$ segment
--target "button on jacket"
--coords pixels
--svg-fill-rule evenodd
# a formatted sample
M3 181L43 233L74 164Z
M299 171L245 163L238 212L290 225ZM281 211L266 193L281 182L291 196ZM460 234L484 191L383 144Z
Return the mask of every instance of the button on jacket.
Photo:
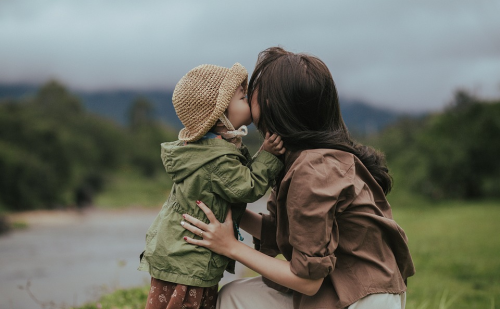
M388 293L399 294L406 291L405 280L415 272L407 243L407 238L401 227L393 220L390 206L386 199L382 189L359 159L350 153L329 149L313 149L288 154L285 159L285 175L279 186L272 193L268 203L269 214L263 215L261 239L256 245L264 253L274 256L280 253L290 262L291 271L299 277L314 279L325 278L319 292L313 296L307 296L294 291L294 308L345 308L365 296L376 293ZM267 285L280 289L278 285L266 279Z
M148 271L152 277L160 280L201 287L209 287L218 283L225 269L234 273L234 261L229 261L227 257L216 254L205 248L192 245L184 241L183 236L200 238L183 228L180 223L183 219L181 214L188 214L208 224L209 222L202 210L195 204L199 199L209 206L219 221L224 221L229 207L232 207L233 221L238 222L245 209L246 203L255 201L263 196L284 165L277 157L265 151L259 151L252 160L245 146L239 151L235 145L220 139L205 139L185 145L182 141L161 144L161 157L166 170L174 182L169 197L147 232L146 237L146 247L138 270Z

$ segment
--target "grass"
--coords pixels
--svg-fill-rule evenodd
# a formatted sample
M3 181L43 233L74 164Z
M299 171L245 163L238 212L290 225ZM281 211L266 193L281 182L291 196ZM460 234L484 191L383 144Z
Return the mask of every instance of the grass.
M153 177L147 178L132 170L123 170L114 175L107 181L105 190L95 199L95 205L100 208L116 208L137 207L156 208L161 206L165 201L168 196L172 182L166 173L159 173Z
M479 201L473 202L451 201L434 204L423 204L417 203L406 208L393 206L395 219L405 230L409 239L410 248L417 272L415 276L409 279L408 296L408 308L451 308L455 309L468 308L494 308L494 304L500 300L500 245L499 228L497 223L500 219L500 203L496 201Z
M458 201L430 202L421 197L416 197L401 191L389 194L395 220L404 228L409 240L410 248L417 272L408 282L407 309L493 309L500 301L500 229L497 224L500 220L500 201ZM145 180L141 177L136 177L128 172L124 172L121 176L114 179L108 188L108 192L98 198L98 204L102 207L117 207L127 205L141 205L147 207L160 206L169 192L164 188L170 187L160 175L153 179ZM105 296L95 303L91 303L78 309L105 308L123 309L128 308L144 308L148 290L148 286L125 290L119 290Z
M78 309L142 309L145 307L149 290L149 286L143 286L145 287L140 287L123 290L123 289L115 291L116 292L106 295L102 296L98 301L86 304Z

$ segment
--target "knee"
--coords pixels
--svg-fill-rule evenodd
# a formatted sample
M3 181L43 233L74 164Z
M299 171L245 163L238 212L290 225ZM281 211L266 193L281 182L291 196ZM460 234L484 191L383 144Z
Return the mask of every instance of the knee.
M217 308L245 308L245 301L248 297L253 291L253 283L258 279L254 278L243 279L235 280L225 285L221 288L219 292L217 304Z
M248 292L248 287L245 287L248 280L249 279L239 279L233 281L226 284L220 289L219 294L219 299L225 298L229 298L232 296L239 295L240 293L244 293L246 289Z

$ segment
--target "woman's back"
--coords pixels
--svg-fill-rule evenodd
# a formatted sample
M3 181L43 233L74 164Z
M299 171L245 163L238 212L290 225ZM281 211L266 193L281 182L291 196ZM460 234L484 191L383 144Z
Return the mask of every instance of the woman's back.
M322 288L331 291L318 294L311 298L297 293L295 301L318 305L323 302L334 302L338 308L346 307L361 298L370 294L379 293L399 294L406 290L404 279L413 274L414 270L407 244L407 239L403 231L392 218L391 208L385 197L384 192L358 158L348 152L332 149L312 149L291 153L285 160L286 171L280 186L272 195L268 204L270 215L264 215L261 245L261 251L272 255L280 252L290 262L292 271L300 277L313 278L325 278L326 282ZM269 238L274 236L273 228L276 232L275 243Z

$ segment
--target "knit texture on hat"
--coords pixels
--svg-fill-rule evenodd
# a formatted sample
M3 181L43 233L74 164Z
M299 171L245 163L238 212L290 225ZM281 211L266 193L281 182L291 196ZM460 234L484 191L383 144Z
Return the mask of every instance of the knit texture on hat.
M205 64L197 67L188 72L177 84L174 90L172 101L178 117L185 127L179 133L178 139L189 142L196 141L205 135L223 115L229 104L231 99L239 86L242 84L246 92L248 75L247 71L241 64L237 63L230 68L227 68L214 65ZM227 128L233 131L234 128Z

